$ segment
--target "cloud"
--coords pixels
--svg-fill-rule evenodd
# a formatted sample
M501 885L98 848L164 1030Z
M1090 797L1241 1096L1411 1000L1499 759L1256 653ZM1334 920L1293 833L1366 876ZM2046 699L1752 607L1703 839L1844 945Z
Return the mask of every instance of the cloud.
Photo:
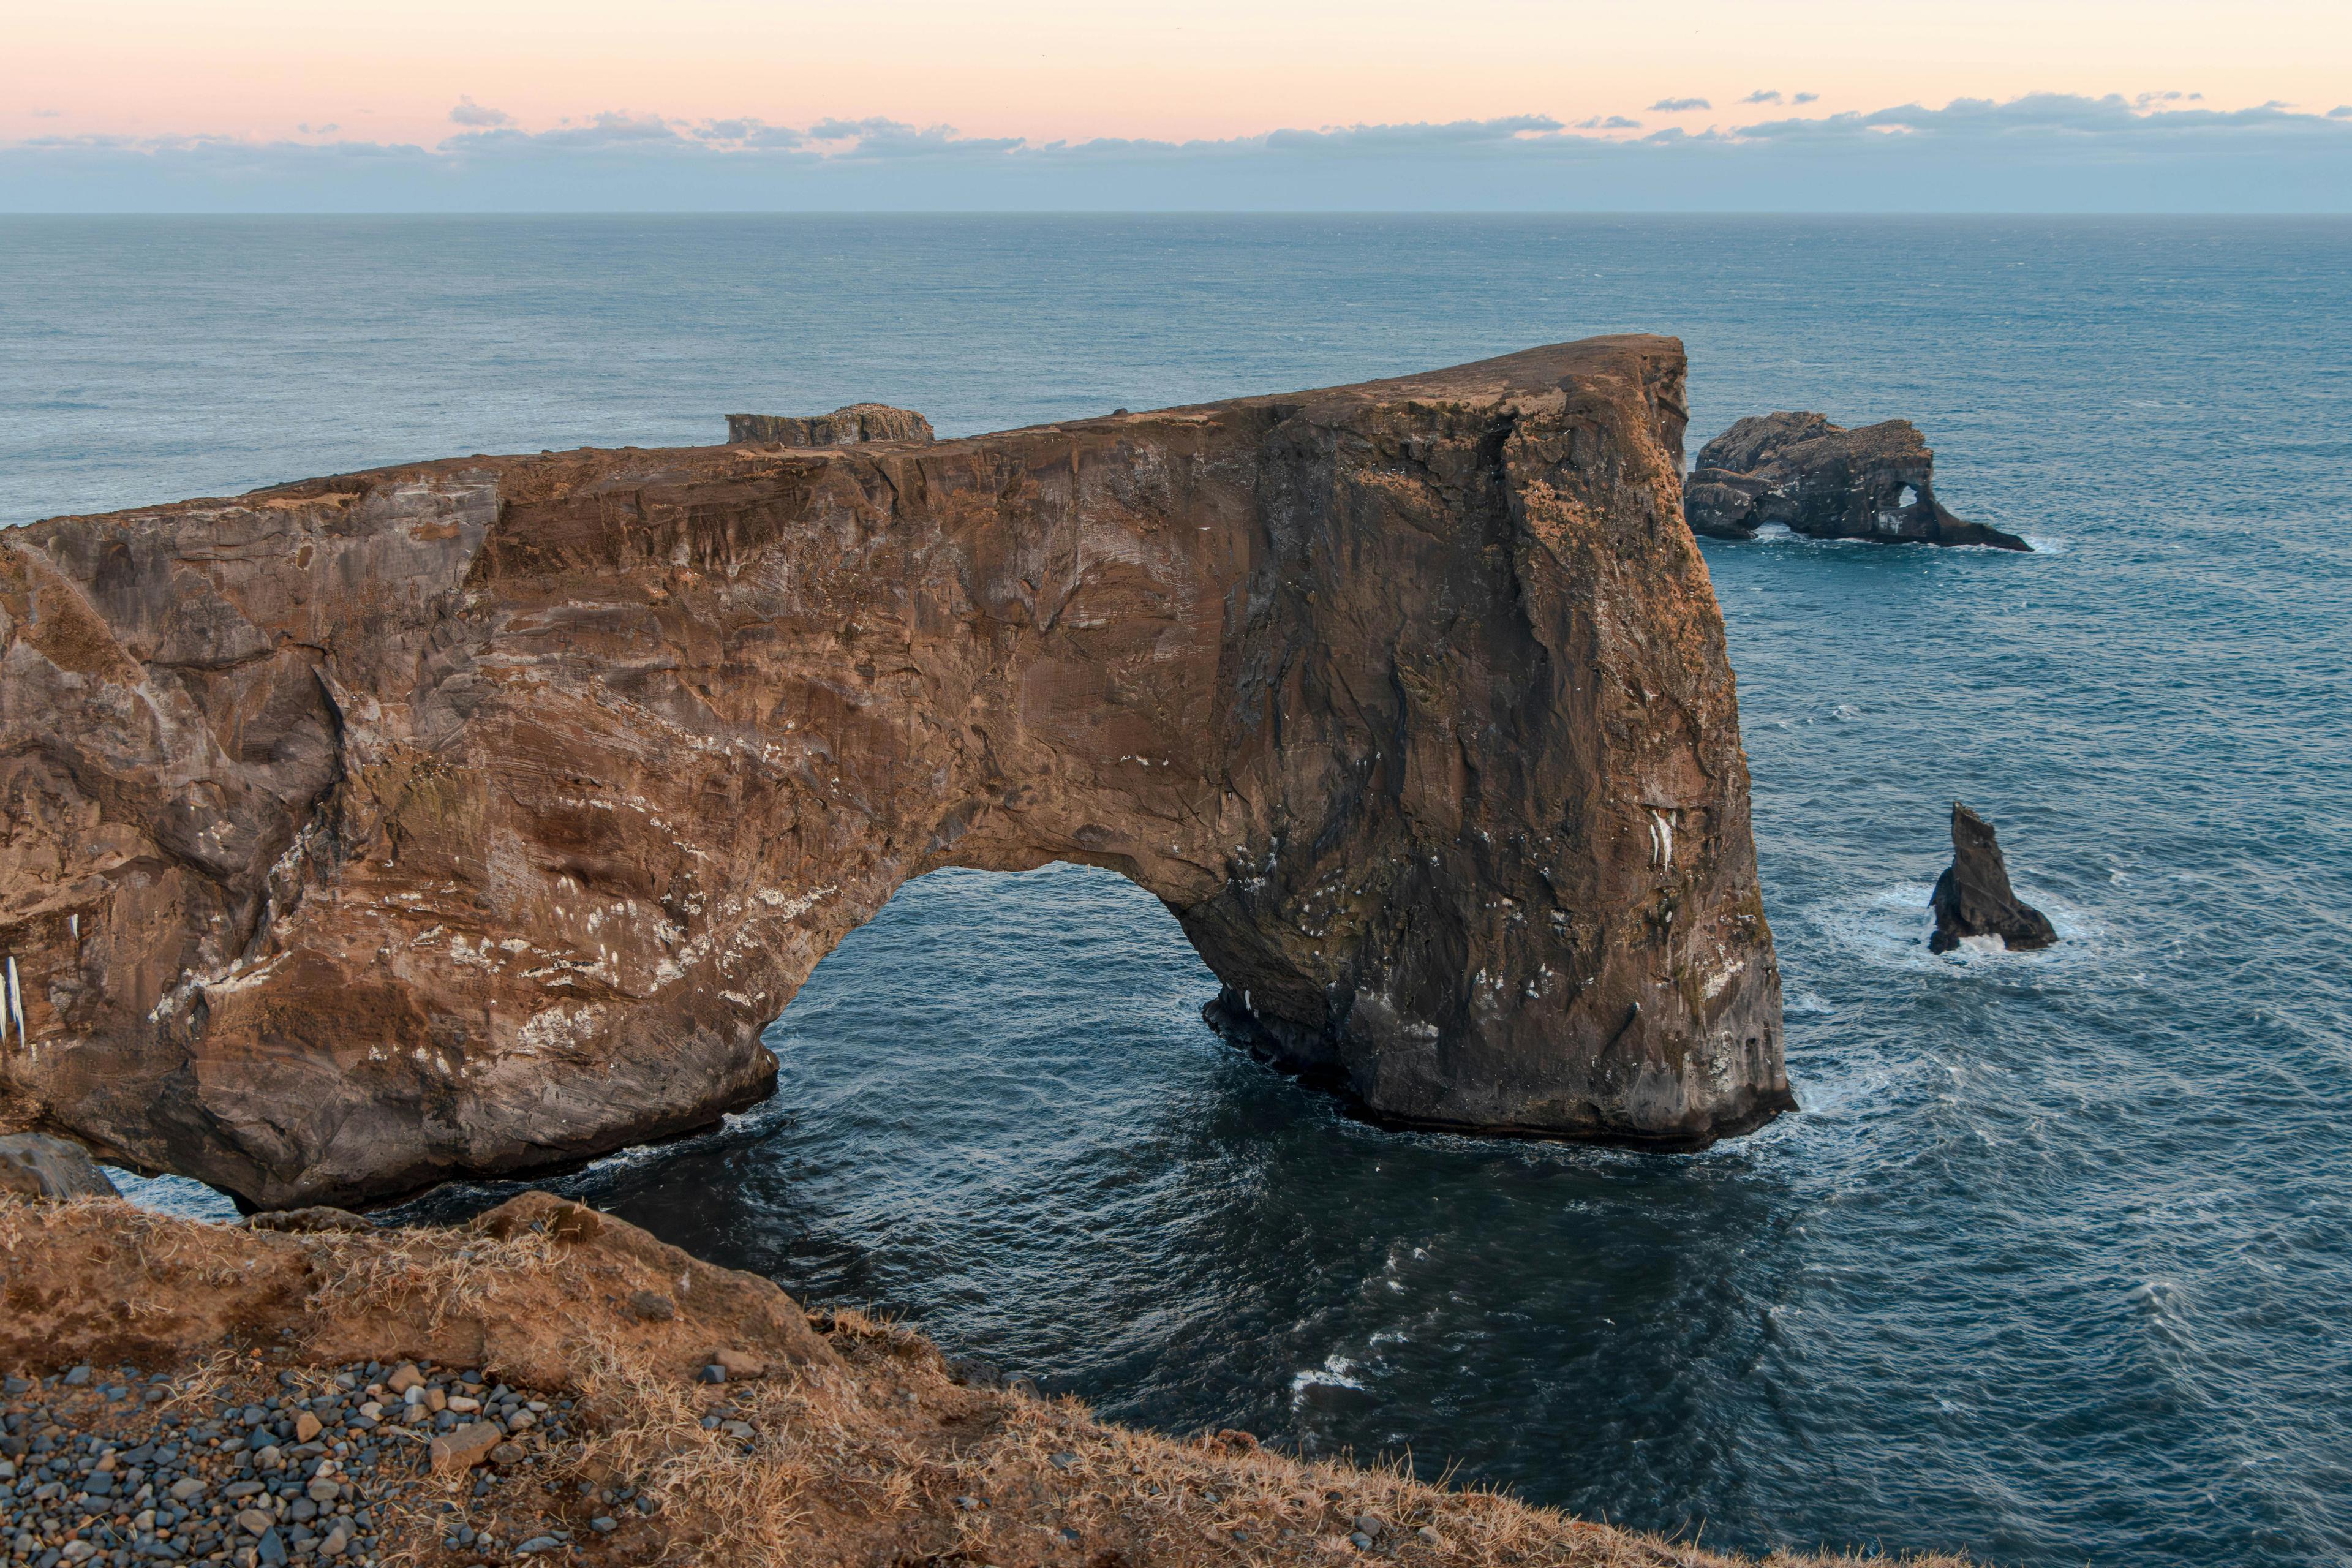
M2352 119L2352 104L2337 106L2327 112L2327 119Z
M1818 100L1820 96L1818 93L1807 91L1795 94L1792 102L1799 105L1811 103Z
M690 121L615 110L532 132L511 123L462 125L437 144L49 134L0 145L0 211L340 211L1250 210L2241 211L2344 212L2352 206L2352 112L2309 113L2272 106L2221 112L2182 100L2043 94L1764 121L1693 133L1674 126L1629 137L1589 134L1643 130L1627 116L1594 116L1570 126L1549 115L1295 128L1216 140L986 138L876 115L785 127L742 116Z
M502 110L478 105L469 96L461 96L459 102L449 112L448 120L458 125L470 128L490 128L509 126L514 123L512 116Z
M1891 133L1949 143L1972 142L2059 150L2081 145L2062 138L2094 137L2114 150L2135 148L2145 151L2163 143L2184 144L2192 138L2218 148L2232 138L2242 149L2259 138L2299 137L2312 132L2332 141L2338 132L2320 116L2296 113L2278 100L2245 110L2166 109L2145 112L2116 94L2098 98L2043 93L2006 100L1956 99L1938 110L1913 103L1865 113L1849 112L1811 119L1787 119L1740 127L1728 134L1745 142L1824 142L1885 139Z
M30 111L33 118L47 119L54 119L61 117L62 110L52 109L38 109Z
M1670 98L1661 100L1648 106L1653 112L1678 112L1711 110L1712 106L1709 100L1698 98Z
M1739 100L1742 104L1778 104L1783 101L1783 95L1778 89L1757 89Z
M299 132L305 134L325 135L333 133L341 129L339 123L331 122L315 125L306 121L298 124L297 129Z

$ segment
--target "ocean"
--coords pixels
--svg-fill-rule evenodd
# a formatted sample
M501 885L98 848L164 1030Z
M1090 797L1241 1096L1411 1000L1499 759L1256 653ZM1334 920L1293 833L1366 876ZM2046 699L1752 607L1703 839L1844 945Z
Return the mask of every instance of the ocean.
M1691 349L1692 448L1744 414L1802 407L1846 423L1910 417L1937 449L1939 499L2036 542L2035 554L1779 540L1705 545L1738 669L1764 892L1787 981L1789 1062L1803 1112L1693 1157L1381 1131L1222 1045L1197 1017L1215 984L1158 902L1104 871L941 872L910 886L824 963L769 1036L782 1068L778 1096L706 1136L614 1157L549 1184L814 1300L880 1306L948 1347L1160 1429L1240 1426L1292 1448L1378 1456L1709 1545L1961 1548L2003 1564L2311 1564L2352 1560L2352 221L2297 219L778 216L646 218L0 219L0 522L123 507L446 453L719 441L727 411L810 413L867 398L923 409L945 435L1406 372L1612 330L1676 332ZM1998 823L2017 883L2064 937L2038 955L1928 954L1927 901L1957 797ZM401 1212L454 1217L513 1189L446 1187ZM133 1184L147 1203L223 1213L217 1195L173 1181Z

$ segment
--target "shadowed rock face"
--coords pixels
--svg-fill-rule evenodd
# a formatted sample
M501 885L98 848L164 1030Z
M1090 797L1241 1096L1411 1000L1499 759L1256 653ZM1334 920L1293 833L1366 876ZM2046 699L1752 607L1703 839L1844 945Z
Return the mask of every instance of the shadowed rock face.
M2021 537L1957 517L1936 501L1932 485L1933 453L1909 421L1894 420L1850 431L1815 413L1783 413L1742 419L1701 449L1685 486L1685 514L1694 531L1716 537L1750 539L1762 525L1778 523L1808 537L1984 545L2023 552L2032 548Z
M120 1196L110 1180L79 1143L37 1132L0 1135L0 1193L55 1200L90 1196Z
M1929 939L1930 951L1940 953L1958 948L1963 940L1973 937L1999 939L2006 950L2028 951L2049 947L2058 940L2054 928L2043 913L2018 899L2011 889L1992 824L1957 801L1951 816L1954 862L1940 876L1930 896L1937 927Z
M1697 1146L1787 1109L1777 968L1758 892L1733 682L1708 577L1677 506L1684 354L1674 340L1629 336L1548 348L1429 375L919 445L602 451L435 462L104 517L58 519L0 537L0 951L19 965L26 1029L0 1047L0 1101L10 1122L68 1130L110 1157L199 1176L267 1206L380 1198L455 1173L528 1170L696 1126L769 1092L774 1068L758 1037L822 957L908 878L944 865L1014 869L1062 859L1111 867L1158 894L1282 1060L1325 1075L1376 1113L1412 1123Z

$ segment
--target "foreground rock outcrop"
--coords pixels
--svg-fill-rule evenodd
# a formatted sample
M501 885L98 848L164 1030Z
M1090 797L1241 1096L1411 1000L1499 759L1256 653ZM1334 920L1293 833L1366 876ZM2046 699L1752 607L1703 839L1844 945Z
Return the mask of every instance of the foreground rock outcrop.
M918 1333L845 1310L806 1313L768 1280L700 1263L612 1216L531 1192L459 1228L274 1232L159 1216L115 1201L40 1205L0 1200L0 1536L27 1563L87 1561L91 1545L140 1561L244 1562L239 1552L342 1563L709 1564L716 1568L866 1568L873 1563L1066 1564L1075 1568L1325 1565L1364 1558L1425 1568L1733 1568L1726 1555L1383 1469L1288 1458L1234 1430L1183 1440L1099 1423L1080 1404L951 1363ZM1891 1559L1774 1554L1785 1568ZM48 1485L12 1485L38 1460Z
M1694 531L1716 537L1747 539L1766 524L1780 524L1808 537L1982 545L2030 552L2023 538L1953 515L1936 500L1932 484L1933 453L1909 421L1893 420L1853 430L1839 426L1815 413L1782 412L1740 420L1701 449L1685 486L1685 516Z
M82 1197L111 1197L119 1194L110 1179L79 1143L37 1132L0 1135L0 1192L24 1197L58 1200Z
M0 1117L72 1132L117 1163L192 1174L264 1207L375 1199L454 1174L540 1168L698 1126L769 1092L775 1068L759 1037L824 955L908 878L944 865L1016 870L1063 858L1116 868L1159 896L1229 990L1232 1012L1287 1066L1320 1073L1376 1113L1419 1124L1696 1146L1788 1109L1777 966L1759 895L1733 680L1706 567L1678 512L1684 355L1674 340L1630 336L1543 349L1427 375L922 444L603 451L452 459L15 531L0 538L0 942L24 1022L0 1047Z
M2019 900L2011 889L1993 825L1961 803L1955 802L1950 821L1955 860L1939 877L1930 896L1937 926L1928 942L1932 952L1949 952L1969 939L1997 939L2007 951L2031 951L2053 945L2059 938L2051 921L2039 910Z

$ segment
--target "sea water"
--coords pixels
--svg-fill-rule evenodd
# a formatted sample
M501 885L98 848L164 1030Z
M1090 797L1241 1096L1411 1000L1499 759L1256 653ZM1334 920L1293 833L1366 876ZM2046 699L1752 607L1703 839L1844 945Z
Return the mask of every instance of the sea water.
M2034 555L1773 540L1706 546L1738 675L1765 898L1787 979L1789 1062L1803 1112L1696 1157L1382 1132L1226 1048L1197 1019L1214 984L1157 901L1102 871L943 872L912 885L827 960L768 1037L782 1065L777 1098L702 1139L620 1156L552 1184L806 1295L901 1312L945 1345L1165 1430L1240 1426L1301 1450L1391 1455L1610 1520L1731 1545L1951 1547L2016 1563L2307 1563L2352 1558L2352 225L2342 220L704 217L0 220L0 521L127 506L444 453L717 441L727 411L809 413L866 398L922 408L946 434L1407 372L1604 331L1669 331L1689 344L1693 447L1742 415L1801 407L1848 423L1908 416L1937 447L1941 500L2037 542ZM1927 953L1926 902L1957 796L1998 823L2016 881L2065 939L2038 955ZM511 1189L445 1189L409 1212L446 1217ZM202 1208L207 1194L159 1183L149 1200Z

